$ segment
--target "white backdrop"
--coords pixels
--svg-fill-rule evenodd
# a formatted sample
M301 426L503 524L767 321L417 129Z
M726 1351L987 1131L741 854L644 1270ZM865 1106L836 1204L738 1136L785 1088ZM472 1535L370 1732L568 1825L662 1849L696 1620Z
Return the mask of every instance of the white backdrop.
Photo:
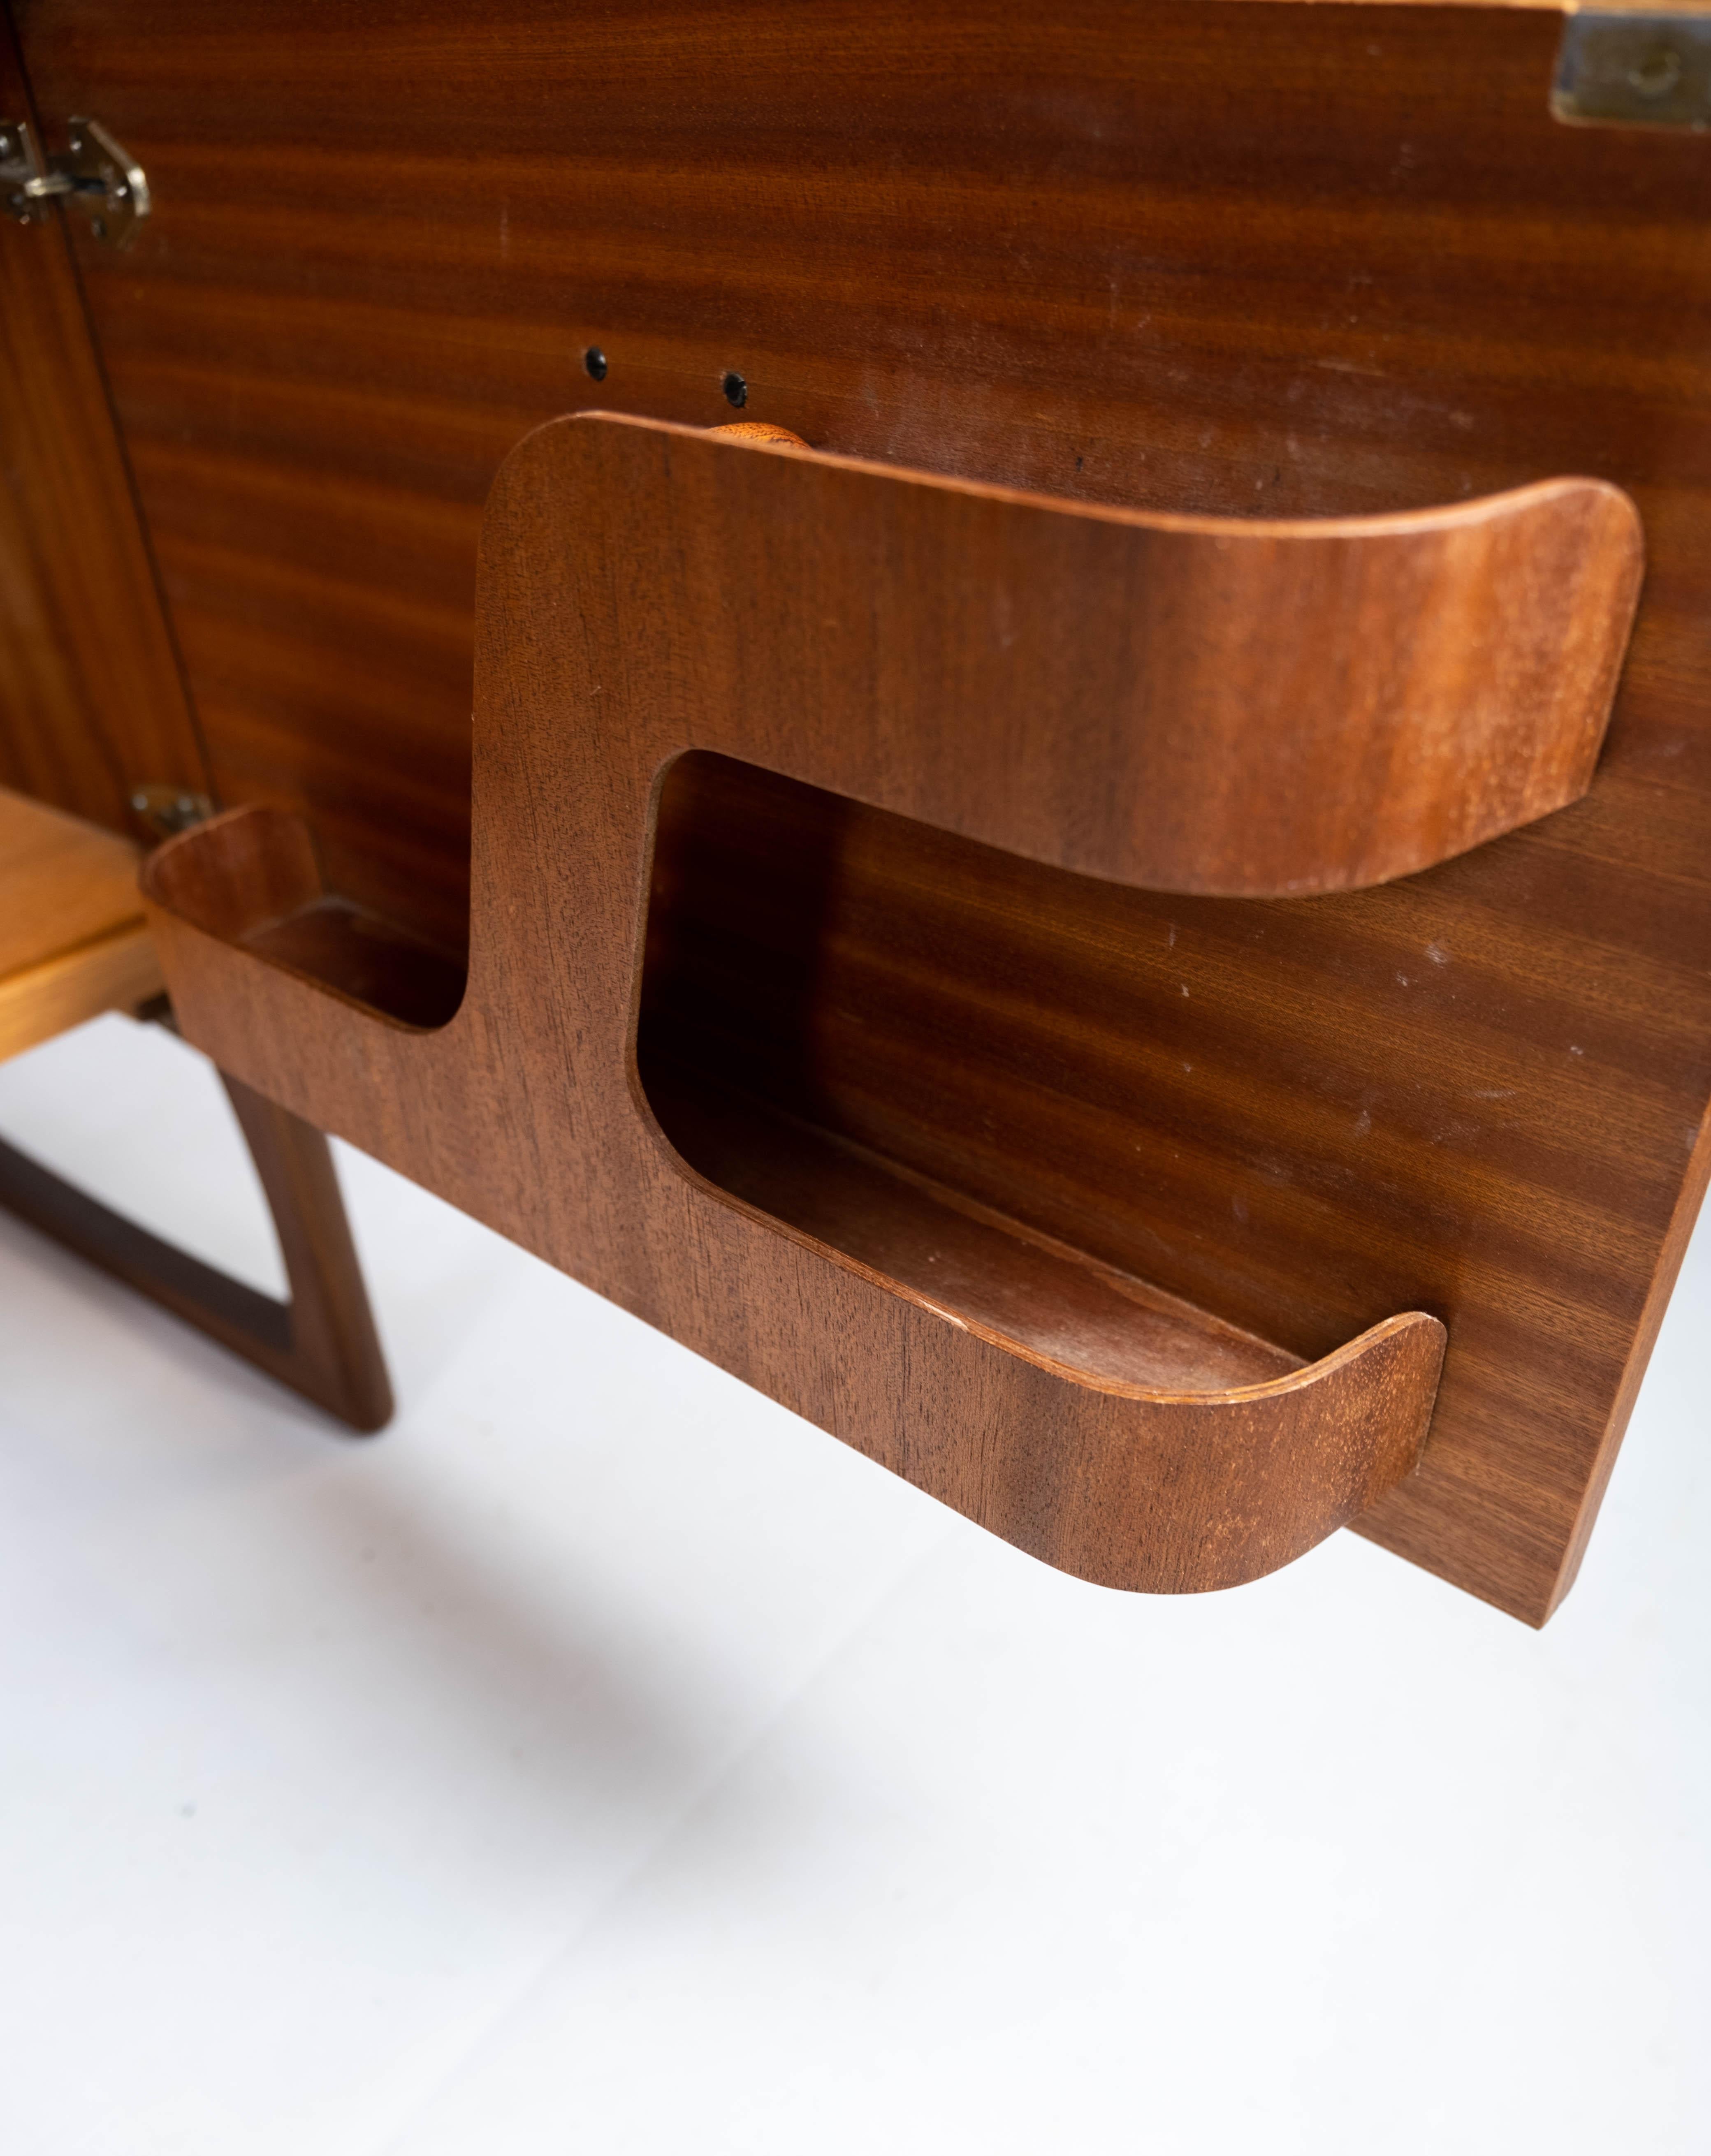
M1011 1550L357 1154L341 1163L402 1405L388 1435L353 1444L248 1369L0 1216L0 2145L23 2156L974 2156L1141 2150L1171 2156L1702 2156L1711 2143L1711 1480L1706 1473L1711 1235L1692 1252L1578 1589L1541 1635L1345 1534L1261 1585L1208 1599L1133 1599L1071 1581ZM110 1019L0 1069L0 1129L210 1256L271 1285L277 1270L259 1198L208 1068L166 1035Z

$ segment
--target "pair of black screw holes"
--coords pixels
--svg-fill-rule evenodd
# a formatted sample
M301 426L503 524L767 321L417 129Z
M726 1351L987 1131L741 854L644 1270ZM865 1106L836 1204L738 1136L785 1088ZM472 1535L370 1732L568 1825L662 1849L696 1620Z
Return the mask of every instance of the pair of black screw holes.
M748 391L745 377L733 371L727 371L722 378L722 388L726 399L732 407L740 408L746 404ZM583 362L587 373L595 381L604 381L609 371L609 362L603 350L598 347L589 347L584 352Z

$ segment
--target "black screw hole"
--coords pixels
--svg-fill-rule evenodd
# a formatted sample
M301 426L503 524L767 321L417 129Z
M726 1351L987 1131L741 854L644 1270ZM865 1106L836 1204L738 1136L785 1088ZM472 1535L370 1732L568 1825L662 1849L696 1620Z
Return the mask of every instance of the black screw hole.
M748 393L746 380L741 374L732 371L723 375L722 387L725 398L732 407L740 408L746 404Z
M591 346L584 352L583 363L587 372L590 377L598 382L606 379L609 366L606 356L599 347Z

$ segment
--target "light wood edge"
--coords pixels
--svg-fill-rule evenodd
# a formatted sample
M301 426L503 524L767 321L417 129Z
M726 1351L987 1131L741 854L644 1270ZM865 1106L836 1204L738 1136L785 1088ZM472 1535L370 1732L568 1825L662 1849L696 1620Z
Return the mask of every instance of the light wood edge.
M1242 544L1283 540L1300 543L1406 538L1488 524L1496 518L1534 516L1565 497L1600 497L1621 523L1635 562L1636 589L1644 559L1644 531L1638 508L1623 488L1595 475L1566 472L1462 501L1396 511L1272 518L1142 509L1025 489L914 465L778 441L758 431L700 427L605 408L579 408L547 422L515 444L506 463L518 462L527 444L571 422L595 424L701 444L712 441L736 453L791 459L1061 516L1069 519ZM1323 0L1323 4L1357 4L1357 0ZM1380 0L1380 4L1415 4L1415 0Z
M1211 1409L1247 1403L1261 1403L1317 1389L1340 1372L1359 1364L1400 1335L1418 1333L1436 1349L1436 1363L1427 1404L1433 1399L1447 1334L1442 1322L1426 1312L1406 1312L1383 1319L1321 1357L1281 1376L1243 1386L1191 1391L1150 1387L1131 1381L1104 1378L1035 1349L989 1325L953 1312L902 1281L859 1264L830 1245L819 1245L823 1254L869 1274L881 1285L940 1318L1061 1380L1112 1398L1152 1405ZM770 1216L761 1215L772 1228L784 1225Z
M111 933L0 978L0 1060L8 1059L110 1010L133 1010L164 990L164 980L152 939L145 922L139 919Z
M1440 1318L1419 1310L1392 1314L1323 1354L1278 1376L1241 1386L1180 1391L1098 1374L1030 1346L990 1323L953 1312L919 1289L716 1184L681 1156L658 1121L641 1082L632 1050L627 1073L630 1103L650 1140L673 1172L709 1199L864 1280L971 1337L1086 1393L1151 1406L1210 1409L1266 1401L1313 1389L1386 1347L1396 1336L1420 1332L1437 1348L1431 1386L1424 1396L1427 1414L1433 1402L1448 1332ZM301 981L313 992L346 1004L370 1022L383 1016L331 990L324 984L258 954L248 954ZM159 900L162 912L201 937L209 936ZM1030 1235L1027 1240L1062 1250L1054 1239ZM979 1207L975 1217L995 1219L992 1209ZM1088 1263L1087 1270L1096 1273L1114 1270Z

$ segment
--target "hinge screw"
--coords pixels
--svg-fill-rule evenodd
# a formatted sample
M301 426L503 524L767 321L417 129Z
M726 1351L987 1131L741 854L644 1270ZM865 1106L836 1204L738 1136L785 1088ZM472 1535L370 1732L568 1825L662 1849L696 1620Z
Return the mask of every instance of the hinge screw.
M1679 85L1683 73L1683 63L1679 54L1667 46L1656 46L1648 50L1628 71L1627 83L1637 95L1650 100L1659 100L1669 95Z

